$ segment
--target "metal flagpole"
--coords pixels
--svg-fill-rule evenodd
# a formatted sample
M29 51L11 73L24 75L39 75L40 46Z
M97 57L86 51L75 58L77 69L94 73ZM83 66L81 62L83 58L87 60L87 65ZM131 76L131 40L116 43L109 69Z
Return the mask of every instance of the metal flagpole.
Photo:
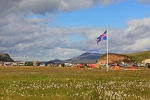
M108 71L108 66L109 68L108 63L108 27L107 30L107 73Z

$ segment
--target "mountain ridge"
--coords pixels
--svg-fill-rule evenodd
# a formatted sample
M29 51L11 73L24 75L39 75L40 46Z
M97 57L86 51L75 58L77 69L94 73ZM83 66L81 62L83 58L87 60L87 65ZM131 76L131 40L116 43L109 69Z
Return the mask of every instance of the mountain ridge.
M0 53L0 61L3 62L14 62L14 60L6 53Z
M58 63L68 62L75 63L96 63L98 59L106 55L107 54L93 53L85 52L87 53L84 53L76 57L71 58L66 60L60 60L58 59L50 60L51 62ZM121 53L123 54L112 53L118 55L125 55L129 57L134 61L137 62L141 62L141 61L146 59L149 58L150 58L150 50L147 51L137 52L125 54ZM14 60L6 53L0 53L0 61L3 62L14 62Z
M87 53L84 53L78 56L79 57L75 57L65 60L61 60L57 59L56 61L56 59L52 60L49 60L55 63L61 63L65 62L78 63L96 63L97 59L103 54L97 53L91 53L85 52Z

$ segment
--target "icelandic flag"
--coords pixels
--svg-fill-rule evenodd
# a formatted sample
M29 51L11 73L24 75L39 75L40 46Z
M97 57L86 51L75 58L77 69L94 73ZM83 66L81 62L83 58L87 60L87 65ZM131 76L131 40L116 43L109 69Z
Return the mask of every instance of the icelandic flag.
M103 34L98 37L96 41L97 41L97 45L98 43L99 42L105 40L107 40L107 29Z

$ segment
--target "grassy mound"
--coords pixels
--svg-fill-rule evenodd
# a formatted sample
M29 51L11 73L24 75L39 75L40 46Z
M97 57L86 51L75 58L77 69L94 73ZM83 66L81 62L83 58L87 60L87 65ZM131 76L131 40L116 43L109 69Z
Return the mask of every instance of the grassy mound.
M128 54L123 54L129 56L133 61L141 63L142 61L148 58L150 58L150 51L142 51L144 52L140 52Z

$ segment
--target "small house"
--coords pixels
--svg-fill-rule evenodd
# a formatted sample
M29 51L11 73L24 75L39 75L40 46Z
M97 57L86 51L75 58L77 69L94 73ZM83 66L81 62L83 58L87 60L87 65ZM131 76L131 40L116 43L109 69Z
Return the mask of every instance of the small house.
M146 59L141 62L144 64L145 67L146 63L150 63L150 58Z

